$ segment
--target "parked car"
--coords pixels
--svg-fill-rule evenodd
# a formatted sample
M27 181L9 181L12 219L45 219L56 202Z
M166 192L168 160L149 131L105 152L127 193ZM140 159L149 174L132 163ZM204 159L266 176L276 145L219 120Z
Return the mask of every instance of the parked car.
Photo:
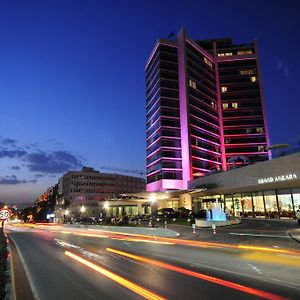
M180 217L180 212L178 211L176 211L172 208L163 208L161 209L160 209L155 212L154 213L155 216L158 217L172 218L176 218Z
M195 212L191 212L190 216L195 219L197 218L202 219L206 219L207 211L203 209Z
M189 217L191 213L191 210L187 209L184 207L179 207L178 210L180 213L180 217L185 218Z

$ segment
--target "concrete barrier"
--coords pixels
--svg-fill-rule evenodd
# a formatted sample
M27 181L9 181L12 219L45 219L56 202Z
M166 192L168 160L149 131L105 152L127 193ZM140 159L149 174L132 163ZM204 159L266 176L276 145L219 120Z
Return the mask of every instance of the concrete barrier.
M149 236L166 237L175 238L173 237L178 237L180 234L172 230L165 228L157 228L137 227L115 226L90 225L65 225L65 227L78 228L82 228L96 230L101 230L111 232L115 232L122 233L145 235Z

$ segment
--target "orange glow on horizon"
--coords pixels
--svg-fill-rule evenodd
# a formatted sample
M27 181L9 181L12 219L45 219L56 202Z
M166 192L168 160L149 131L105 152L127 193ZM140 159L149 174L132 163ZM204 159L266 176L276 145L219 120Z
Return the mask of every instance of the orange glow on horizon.
M166 299L162 297L126 279L116 274L112 273L112 272L89 261L71 252L67 251L65 251L65 255L66 255L90 268L116 282L130 290L145 298L145 299L154 300L163 300Z
M239 284L211 276L196 272L190 270L175 266L162 262L144 257L125 252L110 248L106 248L106 250L115 254L118 254L122 256L144 262L148 264L152 265L180 273L186 275L210 282L223 286L243 292L249 294L261 297L262 298L270 300L287 300L287 298L283 297L267 292L256 289Z

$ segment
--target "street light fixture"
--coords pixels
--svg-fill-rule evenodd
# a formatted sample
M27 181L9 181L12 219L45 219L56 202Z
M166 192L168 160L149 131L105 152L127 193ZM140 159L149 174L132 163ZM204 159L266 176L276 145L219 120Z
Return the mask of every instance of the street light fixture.
M85 212L86 208L85 210L85 206L81 206L80 209L81 214L82 213Z
M105 201L103 206L105 210L106 208L106 211L109 207L109 205L108 201Z
M150 197L151 203L156 203L156 199L155 195L152 194Z

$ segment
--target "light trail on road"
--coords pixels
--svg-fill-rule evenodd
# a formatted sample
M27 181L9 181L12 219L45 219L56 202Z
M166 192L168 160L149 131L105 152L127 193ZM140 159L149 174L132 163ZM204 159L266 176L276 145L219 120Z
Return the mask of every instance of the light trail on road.
M67 231L60 231L61 233L66 234L70 234L82 236L91 237L104 238L108 238L108 236L106 235L93 234L81 232L75 231L77 232Z
M132 291L145 298L145 299L154 300L164 300L166 299L132 282L110 271L91 262L71 252L67 251L64 251L65 255L81 263L99 273L105 276L123 286Z
M110 248L106 248L107 251L125 257L133 259L144 262L148 264L170 270L186 275L191 276L196 278L214 283L220 285L233 289L249 294L261 297L261 298L269 300L288 300L288 298L283 297L267 292L256 289L239 284L211 276L189 270L159 261L144 257L136 255L126 252L115 249Z
M223 248L239 250L248 250L255 251L270 252L279 254L283 254L300 256L300 251L295 250L283 249L276 249L268 247L264 247L248 245L236 245L223 243L189 240L162 237L141 235L139 234L127 233L111 231L100 230L96 229L92 229L93 232L96 232L93 234L87 233L86 232L87 236L102 237L106 236L112 238L124 238L124 236L130 236L131 242L135 239L141 241L150 241L163 242L172 244L188 246L204 248L210 247L215 248ZM77 231L72 231L72 233L80 235L84 235L82 231L75 230ZM100 234L96 234L97 230ZM62 234L66 231L61 231Z
M153 241L154 244L160 242L161 244L165 243L166 245L170 244L179 245L202 248L220 248L238 250L242 250L266 252L277 254L283 254L296 256L300 256L300 251L287 249L277 249L268 247L249 245L237 245L231 244L197 240L193 240L163 237L143 235L143 234L128 233L115 231L110 231L99 229L82 229L68 228L68 230L61 230L63 226L56 225L56 226L50 225L52 226L47 226L50 230L55 232L59 231L60 233L77 235L89 237L123 239L127 237L133 242L135 240L141 242L148 242ZM31 225L30 228L34 227L42 230L48 228L44 223L42 226L35 226ZM89 232L92 231L93 233Z

